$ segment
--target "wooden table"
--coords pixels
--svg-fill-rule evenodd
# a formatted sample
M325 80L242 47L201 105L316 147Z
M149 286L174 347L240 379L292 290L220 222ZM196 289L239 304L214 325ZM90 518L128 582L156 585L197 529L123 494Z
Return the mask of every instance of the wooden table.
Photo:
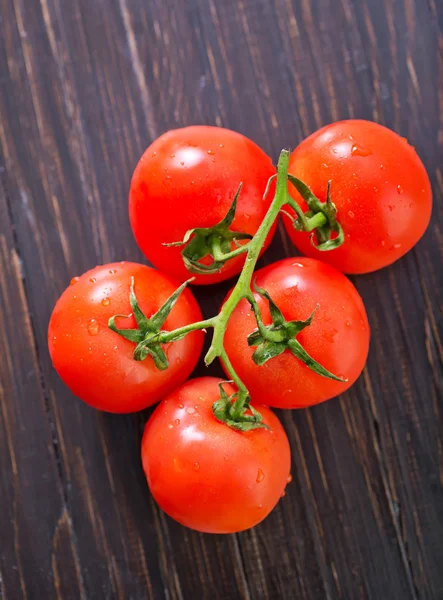
M443 170L443 4L435 0L0 0L2 36L0 58L0 137L2 151L0 201L0 597L4 599L238 599L351 599L398 600L443 598L443 320ZM149 413L121 417L95 412L71 396L51 367L46 340L47 323L55 301L72 277L101 262L142 259L127 222L127 190L132 170L145 147L164 130L195 123L215 124L238 130L252 138L276 159L281 147L292 147L322 124L349 117L373 119L401 132L415 147L430 172L436 200L432 221L424 239L403 260L383 271L353 279L366 303L372 329L372 345L367 368L357 384L342 397L311 410L281 413L293 450L293 480L284 499L268 519L250 532L229 536L202 535L183 528L162 514L149 495L139 460L140 436ZM213 314L229 284L195 291L207 316ZM261 264L296 253L281 229Z

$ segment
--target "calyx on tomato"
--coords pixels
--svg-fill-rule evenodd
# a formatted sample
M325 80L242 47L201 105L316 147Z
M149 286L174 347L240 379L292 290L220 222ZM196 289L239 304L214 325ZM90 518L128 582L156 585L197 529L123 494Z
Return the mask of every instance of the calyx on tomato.
M286 321L283 315L266 290L258 287L254 284L254 288L259 295L268 302L272 321L271 325L264 325L258 305L253 296L248 297L259 328L248 336L248 345L257 348L252 356L255 363L260 366L269 360L281 354L287 349L297 358L303 362L314 372L324 377L342 382L347 381L335 375L327 370L307 353L296 337L302 330L311 325L316 311L319 307L319 304L305 321L298 320Z
M220 393L220 399L215 402L212 407L214 416L220 421L225 423L230 427L239 431L245 432L260 428L271 429L263 421L262 416L249 402L249 395L239 409L237 402L239 391L229 397L223 387L223 382L218 385ZM227 381L226 383L233 383L233 381ZM248 410L252 414L246 414Z
M115 315L109 319L108 326L111 330L128 340L137 344L134 351L133 358L138 361L144 361L148 356L152 356L156 367L161 370L167 369L169 365L168 360L161 344L167 341L176 341L186 334L176 336L170 340L162 339L161 335L162 327L178 298L191 280L184 282L165 302L152 317L147 318L139 306L134 289L134 279L132 276L130 288L130 303L133 315L137 324L137 329L122 329L118 328L115 321L119 318L128 318L132 315L123 315L119 314Z
M227 260L247 250L245 245L241 246L236 242L247 239L250 240L253 236L247 233L229 230L235 217L237 202L243 184L241 182L231 205L226 215L219 223L211 227L203 228L195 228L187 231L182 241L163 244L166 246L184 246L181 254L186 268L191 272L196 273L211 274L219 271ZM204 264L199 261L204 258L209 257L213 260L208 264ZM232 241L238 246L236 250L231 250Z
M310 237L311 244L318 250L323 251L327 251L335 249L344 243L344 235L343 230L340 224L337 220L337 210L335 205L332 201L330 192L331 186L331 181L328 182L326 201L322 203L304 182L293 175L288 173L288 181L295 187L306 203L309 209L305 214L296 201L289 197L287 202L296 213L297 217L296 219L284 211L293 221L294 228L303 231L315 231L316 244L314 241L314 232ZM331 236L335 233L335 237Z

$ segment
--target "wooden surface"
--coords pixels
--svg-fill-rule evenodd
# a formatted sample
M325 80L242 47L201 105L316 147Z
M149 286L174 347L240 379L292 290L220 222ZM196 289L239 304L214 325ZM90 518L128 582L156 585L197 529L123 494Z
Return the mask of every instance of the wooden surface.
M443 89L443 3L437 0L0 0L0 176L0 598L5 599L255 599L349 599L398 600L443 598ZM380 272L354 279L367 307L372 330L372 345L367 368L356 385L339 399L306 411L280 413L293 447L293 481L286 496L265 523L239 536L208 536L186 530L165 516L151 500L138 459L142 426L150 413L124 417L97 413L74 398L53 372L47 351L46 330L53 304L72 277L99 263L117 260L143 260L128 227L127 190L132 171L145 146L166 129L197 123L224 125L248 135L276 159L281 147L292 147L322 124L348 117L372 118L402 133L416 148L430 173L436 198L432 222L422 242L400 262ZM213 314L228 285L196 290L207 316ZM296 252L280 230L262 264Z

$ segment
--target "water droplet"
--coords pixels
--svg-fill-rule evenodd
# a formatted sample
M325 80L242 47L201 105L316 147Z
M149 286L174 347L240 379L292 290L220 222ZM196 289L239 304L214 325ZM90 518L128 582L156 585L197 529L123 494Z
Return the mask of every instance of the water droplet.
M92 354L92 347L89 347L88 350L88 354Z
M357 144L354 144L351 149L351 152L352 156L357 156L366 157L371 155L372 151L368 149L366 149L362 147Z
M175 154L171 154L170 157L170 158L174 158L175 156Z
M111 274L113 274L117 273L117 269L113 269L109 270L110 275Z
M385 242L383 239L381 242L381 246L384 247L385 246Z
M259 468L257 473L256 482L258 483L262 482L265 476L262 470Z
M212 150L208 150L207 153L212 156L213 155L216 153Z
M195 471L198 471L200 467L199 463L197 462L196 462L193 467Z
M405 192L404 191L403 187L399 184L397 187L397 192L400 196L401 195Z
M401 246L401 244L399 243L395 244L393 246L394 249L399 249Z
M213 157L212 162L215 163L215 158L214 159Z
M383 171L385 168L386 168L384 164L381 164L380 167Z
M263 504L259 504L258 507L258 509L261 509L263 506Z
M187 414L191 414L190 415L195 413L195 409L192 407L188 407L186 410Z
M407 143L408 143L408 139L406 137L402 137L402 140Z
M70 282L70 284L71 286L78 282L79 281L79 277L77 276L73 278L72 278Z
M355 216L354 212L352 211L348 211L348 216L353 219Z
M171 176L169 175L167 175L166 178L167 180L171 180Z
M295 262L290 265L292 266L296 266L302 268L304 268L304 265L298 262Z
M285 497L286 493L286 491L284 490L281 495L281 498Z
M109 306L110 302L110 298L104 298L103 300L102 298L101 304L106 307L107 306Z
M219 144L220 149L221 148L224 148L224 145L223 144Z
M118 350L118 346L116 346L118 345L114 346L113 350L114 348L114 351L116 351Z
M180 419L176 419L174 422L175 426L179 426L180 424Z
M329 167L327 163L323 163L322 166L323 168L328 169Z
M349 327L350 327L351 324L349 320L346 321L346 326Z
M92 283L95 283L96 282L96 278L94 277L92 277L88 280Z
M155 157L157 153L155 152L153 152L152 155L152 157Z
M168 424L168 429L173 429L173 425L172 424Z
M286 481L287 483L291 483L292 479L292 475L290 474L289 474Z
M183 404L179 404L178 407L179 409L183 409L184 407L184 405Z
M99 330L99 324L97 320L95 319L91 319L87 327L88 333L92 336L94 336L98 334Z
M180 163L183 167L185 163L184 162L184 161L180 161Z

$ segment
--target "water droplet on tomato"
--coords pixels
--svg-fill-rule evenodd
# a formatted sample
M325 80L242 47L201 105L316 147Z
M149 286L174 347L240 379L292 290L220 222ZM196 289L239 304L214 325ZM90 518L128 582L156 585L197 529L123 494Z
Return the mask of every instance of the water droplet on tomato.
M384 247L385 246L385 242L383 239L381 242L381 246Z
M357 156L366 157L371 155L372 151L368 149L366 149L362 147L357 144L354 144L351 149L351 152L352 156Z
M395 244L393 246L394 249L399 249L401 246L401 244L399 243Z
M219 144L220 149L221 148L224 148L224 145L223 144Z
M323 168L328 169L329 168L328 164L324 163L322 165Z
M400 196L401 195L405 192L404 191L403 187L399 184L397 187L397 192Z
M190 415L195 413L195 409L192 407L188 407L186 410L187 414L191 414Z
M176 419L174 422L175 426L179 426L180 424L180 419Z
M171 154L170 157L170 158L174 158L175 156L175 154Z
M109 306L110 302L110 298L104 298L103 300L102 298L101 304L106 307Z
M173 425L172 424L168 424L168 429L173 429Z
M72 278L70 282L70 284L71 286L78 282L79 281L79 277L77 276L73 278Z
M94 319L91 319L87 327L88 333L92 336L94 336L98 334L99 330L99 324L97 320L93 318Z
M118 350L118 346L116 346L118 345L114 346L113 350L114 348L114 351L116 351Z
M117 269L113 269L109 270L110 275L111 274L113 274L117 273Z
M207 150L207 153L212 156L213 155L216 153L212 150Z
M262 470L259 468L257 473L256 482L258 483L262 482L265 476Z
M181 166L184 166L185 162L184 164L184 161L180 161Z
M348 216L353 219L355 216L354 212L352 211L348 211Z
M88 280L92 283L95 283L96 282L96 278L94 277L92 277Z
M258 507L258 509L261 509L263 506L263 504L259 504Z
M386 168L384 164L381 164L380 167L383 171L385 168Z
M152 157L155 157L157 153L155 152L153 152L152 155Z
M198 471L200 467L199 463L197 462L195 462L193 467L195 471Z
M346 326L349 327L350 327L351 324L349 320L346 321Z
M92 347L89 347L88 350L88 354L90 354L91 356L92 352Z
M286 493L286 491L284 490L281 495L281 498L285 497Z
M292 481L292 476L290 473L287 478L286 482L289 483Z
M295 262L290 265L292 266L296 266L302 268L304 268L304 265L298 262Z
M183 404L179 404L178 407L179 409L183 409L184 407L184 405Z

